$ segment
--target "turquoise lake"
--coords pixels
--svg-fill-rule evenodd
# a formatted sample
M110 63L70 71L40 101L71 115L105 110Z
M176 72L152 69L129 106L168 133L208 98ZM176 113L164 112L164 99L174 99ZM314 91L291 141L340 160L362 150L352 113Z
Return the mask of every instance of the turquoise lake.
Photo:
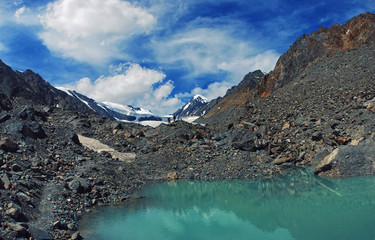
M87 239L109 240L178 239L223 239L285 240L294 239L309 240L358 239L375 240L375 178L367 177L340 179L328 179L313 176L310 172L298 171L293 174L269 179L240 181L192 181L172 182L148 185L137 194L147 197L122 206L103 207L95 209L92 213L84 215L80 223L80 232Z

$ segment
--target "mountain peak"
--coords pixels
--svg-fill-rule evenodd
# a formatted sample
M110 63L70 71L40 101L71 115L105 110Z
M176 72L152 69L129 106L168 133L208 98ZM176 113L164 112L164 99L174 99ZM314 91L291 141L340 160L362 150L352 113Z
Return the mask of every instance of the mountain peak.
M206 107L209 103L209 100L205 97L201 95L197 94L198 95L193 96L189 102L185 104L182 108L178 109L173 115L177 117L203 116L206 112Z
M198 94L196 95L192 98L192 100L196 100L206 102L210 101L205 97L201 95Z

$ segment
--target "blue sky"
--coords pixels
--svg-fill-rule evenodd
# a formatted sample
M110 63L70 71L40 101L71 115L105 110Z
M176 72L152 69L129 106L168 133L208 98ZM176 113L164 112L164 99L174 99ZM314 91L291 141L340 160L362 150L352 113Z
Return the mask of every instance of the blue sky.
M343 24L352 17L367 11L375 13L375 1L371 0L335 0L315 1L277 0L144 0L138 1L126 0L0 0L0 58L15 70L32 69L53 85L72 88L99 101L107 101L147 108L158 114L172 113L196 94L201 94L210 99L224 95L227 89L239 83L247 72L259 69L265 72L272 70L279 56L286 51L299 35L316 31L320 26L328 27L336 23Z

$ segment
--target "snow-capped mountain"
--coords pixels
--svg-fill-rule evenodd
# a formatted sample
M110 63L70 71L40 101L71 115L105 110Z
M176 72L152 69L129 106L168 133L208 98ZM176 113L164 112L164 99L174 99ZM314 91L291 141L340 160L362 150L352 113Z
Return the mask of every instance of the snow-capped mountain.
M206 107L209 102L209 100L208 99L201 95L195 95L190 101L181 108L176 111L173 115L177 117L178 118L192 116L203 116L206 112Z
M148 121L167 122L167 117L162 117L155 115L150 111L142 108L136 108L129 105L127 106L115 103L107 102L98 102L88 97L73 90L61 87L56 88L79 100L85 104L95 112L98 114L114 120L125 122L137 122L139 123Z

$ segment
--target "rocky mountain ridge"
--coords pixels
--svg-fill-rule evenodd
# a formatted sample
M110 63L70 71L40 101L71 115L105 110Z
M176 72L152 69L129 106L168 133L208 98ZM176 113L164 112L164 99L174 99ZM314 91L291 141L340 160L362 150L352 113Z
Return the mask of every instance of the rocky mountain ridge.
M85 113L92 113L93 111L84 104L76 99L72 98L65 93L56 89L47 82L39 75L30 70L27 70L23 72L19 71L14 71L0 60L0 87L1 91L11 98L22 98L35 103L44 105L49 106L54 106L58 105L64 108Z
M60 87L56 88L65 92L69 95L84 103L85 104L96 113L107 118L121 122L133 122L137 123L147 121L152 121L163 122L161 121L167 122L166 117L161 117L153 114L149 111L144 109L139 108L135 108L131 106L124 106L120 104L110 103L111 102L105 103L97 102L97 101L75 91Z
M172 114L177 118L193 116L203 116L206 112L208 109L207 110L207 106L209 103L208 99L200 95L195 95L195 96L191 98L191 100L182 107Z
M228 94L219 101L219 105L213 107L211 111L206 114L208 117L242 105L249 99L269 96L274 91L282 87L286 84L292 81L304 70L314 63L342 51L349 51L362 45L373 44L375 37L375 14L367 12L351 19L343 25L335 24L329 28L322 27L317 31L310 34L304 34L295 41L287 52L280 56L273 71L263 76L258 85L256 85L252 91L247 91L247 94L237 94L239 93Z

